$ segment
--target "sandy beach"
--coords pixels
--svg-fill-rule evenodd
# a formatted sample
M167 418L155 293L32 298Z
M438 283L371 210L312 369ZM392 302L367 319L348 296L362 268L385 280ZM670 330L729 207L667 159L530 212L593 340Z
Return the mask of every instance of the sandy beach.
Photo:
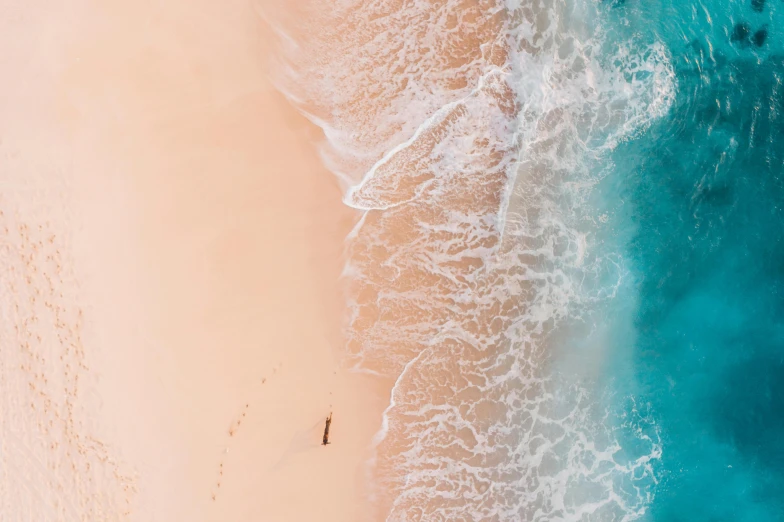
M108 5L83 1L64 7L34 3L13 9L2 21L3 47L0 92L0 239L2 306L0 521L337 521L366 520L364 463L388 399L389 383L345 371L340 365L342 300L338 279L342 268L343 240L358 216L343 205L337 181L321 164L314 148L320 133L288 105L267 79L268 36L259 14L244 0ZM325 416L334 412L330 446L320 446Z

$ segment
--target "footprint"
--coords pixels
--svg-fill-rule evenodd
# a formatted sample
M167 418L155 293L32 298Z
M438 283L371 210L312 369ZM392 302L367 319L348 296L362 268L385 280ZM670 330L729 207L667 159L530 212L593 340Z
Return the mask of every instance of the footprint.
M229 451L229 446L226 445L220 460L216 479L211 495L212 500L216 501L218 496L218 492L220 488L224 473L224 467ZM247 402L242 409L238 417L236 417L229 428L228 433L229 437L233 437L237 435L244 419L246 418L249 410L250 402ZM281 362L272 370L272 374L276 374L278 369L283 366ZM262 376L261 381L262 385L266 383L267 378Z

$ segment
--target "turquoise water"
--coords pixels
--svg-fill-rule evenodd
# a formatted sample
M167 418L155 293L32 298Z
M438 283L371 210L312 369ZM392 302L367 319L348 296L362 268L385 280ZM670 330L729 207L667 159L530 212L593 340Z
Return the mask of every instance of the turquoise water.
M668 114L640 135L618 147L612 154L612 173L605 177L597 193L611 216L607 237L618 243L629 266L625 298L632 311L615 325L627 333L612 341L617 361L606 369L617 401L631 397L652 410L662 445L654 496L645 517L655 521L784 521L784 357L784 131L784 19L784 5L779 0L705 3L627 0L606 5L617 37L655 38L665 43L672 55L678 84L676 101Z

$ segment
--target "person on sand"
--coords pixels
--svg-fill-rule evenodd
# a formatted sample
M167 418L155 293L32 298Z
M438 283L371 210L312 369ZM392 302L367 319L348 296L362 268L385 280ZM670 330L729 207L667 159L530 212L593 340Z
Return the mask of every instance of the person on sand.
M324 431L322 445L325 445L329 444L329 431L332 420L332 413L330 413L329 417L326 418L325 428Z

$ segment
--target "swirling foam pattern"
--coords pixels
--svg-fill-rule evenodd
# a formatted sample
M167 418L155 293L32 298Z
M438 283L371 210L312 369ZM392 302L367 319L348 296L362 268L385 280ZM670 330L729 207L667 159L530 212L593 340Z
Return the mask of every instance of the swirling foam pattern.
M609 214L596 189L614 170L613 153L628 140L642 136L669 113L678 89L671 52L658 38L610 30L611 6L586 0L378 0L311 3L299 16L276 21L281 40L277 83L295 104L325 131L324 160L345 184L345 203L361 211L361 218L349 239L345 276L349 287L348 362L356 369L397 378L377 444L373 472L379 516L390 521L431 520L632 520L644 515L654 498L663 449L654 411L624 387L605 386L614 336L598 327L621 299L630 299L630 267L621 242L606 231L616 214Z

